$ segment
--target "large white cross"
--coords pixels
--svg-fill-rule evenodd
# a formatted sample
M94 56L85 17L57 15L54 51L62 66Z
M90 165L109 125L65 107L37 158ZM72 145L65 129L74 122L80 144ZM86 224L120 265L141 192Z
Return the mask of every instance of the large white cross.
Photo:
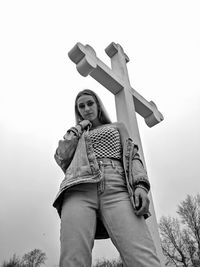
M91 46L78 43L69 51L68 56L76 65L78 72L85 77L89 75L105 87L115 95L115 99L117 115L117 120L125 123L128 129L130 136L133 138L134 142L138 144L140 150L140 154L144 163L145 164L141 141L136 116L136 112L142 116L149 127L152 127L163 120L163 116L158 110L155 104L151 100L150 103L131 87L126 64L129 60L128 56L124 52L121 46L113 42L104 50L111 59L111 68L104 64L96 55L95 51ZM154 240L155 245L163 267L164 265L164 261L160 241L157 223L151 193L150 194L150 199L151 203L150 207L150 211L152 215L147 221L148 226Z

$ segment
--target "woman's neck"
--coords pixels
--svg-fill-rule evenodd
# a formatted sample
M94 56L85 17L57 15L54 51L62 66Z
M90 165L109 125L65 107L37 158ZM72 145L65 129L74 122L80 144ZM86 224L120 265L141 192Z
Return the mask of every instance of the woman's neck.
M94 119L96 120L92 121L92 125L91 129L94 129L103 125L99 120L100 119Z

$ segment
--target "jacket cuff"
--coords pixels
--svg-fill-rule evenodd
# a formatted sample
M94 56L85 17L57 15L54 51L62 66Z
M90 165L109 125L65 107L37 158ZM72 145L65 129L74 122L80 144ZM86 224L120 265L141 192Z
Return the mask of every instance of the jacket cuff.
M76 137L80 138L80 137L82 133L82 129L80 132L76 127L72 127L67 131L68 135L70 132L73 132ZM80 126L82 125L80 124L79 124Z
M146 188L147 194L150 190L150 184L148 180L145 178L141 177L137 179L136 179L134 183L134 187L137 188L138 187L142 187L140 188L144 187L145 190Z

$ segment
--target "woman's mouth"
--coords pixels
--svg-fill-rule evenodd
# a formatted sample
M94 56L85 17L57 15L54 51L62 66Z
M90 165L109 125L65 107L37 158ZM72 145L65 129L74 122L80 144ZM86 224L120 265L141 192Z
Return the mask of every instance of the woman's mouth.
M84 115L87 117L89 117L93 115L92 113L88 113Z

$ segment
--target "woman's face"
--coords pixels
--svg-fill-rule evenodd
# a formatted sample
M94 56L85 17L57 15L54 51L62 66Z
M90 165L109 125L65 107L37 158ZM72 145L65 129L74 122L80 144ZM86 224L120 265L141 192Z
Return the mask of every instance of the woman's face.
M77 107L80 114L84 120L88 120L92 122L98 119L98 109L97 104L93 97L90 95L83 95L79 97L77 101Z

